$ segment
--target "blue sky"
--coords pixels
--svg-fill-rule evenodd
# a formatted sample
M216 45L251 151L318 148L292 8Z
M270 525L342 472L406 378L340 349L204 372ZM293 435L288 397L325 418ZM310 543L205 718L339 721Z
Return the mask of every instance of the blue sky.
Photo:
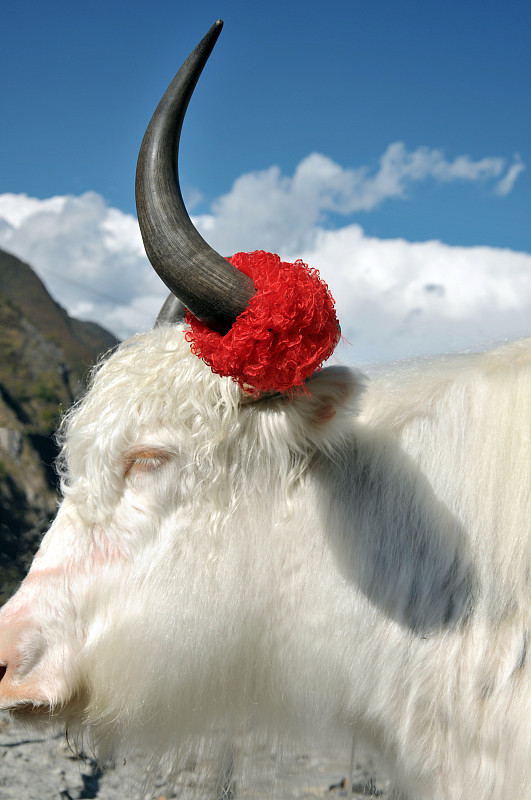
M215 247L239 249L263 247L289 252L297 245L304 255L315 248L306 233L361 225L366 239L384 241L402 238L411 243L438 240L448 246L501 248L531 254L531 4L526 0L454 2L295 2L271 0L267 4L228 0L191 2L32 2L21 0L3 5L0 49L2 125L0 129L0 194L44 199L96 193L106 208L134 215L134 174L139 144L154 107L185 56L219 16L226 24L194 96L185 122L181 147L181 179L185 195L205 234L212 229ZM304 204L308 184L316 196L304 219L292 222L299 233L290 240L278 219L246 220L241 247L231 226L244 207L260 213L259 193L264 203ZM0 243L38 261L37 246L17 245L11 228ZM5 212L5 226L19 226L20 211ZM118 293L118 279L105 291ZM72 309L75 305L69 296L63 302ZM283 217L291 224L291 209Z
M39 197L95 190L121 210L134 212L133 182L135 161L143 130L156 102L183 58L218 16L225 20L225 29L201 81L184 129L181 160L184 186L198 188L207 203L229 190L235 177L276 164L290 176L301 159L317 150L345 167L374 166L389 143L402 140L411 151L420 145L443 150L448 158L466 154L476 160L490 155L511 159L516 152L531 165L531 4L527 2L333 2L167 2L16 2L3 6L0 57L2 65L1 191L22 192ZM454 244L489 244L531 250L531 171L522 172L510 196L499 202L483 187L426 185L414 191L410 203L390 202L359 219L369 233L415 239L439 238Z

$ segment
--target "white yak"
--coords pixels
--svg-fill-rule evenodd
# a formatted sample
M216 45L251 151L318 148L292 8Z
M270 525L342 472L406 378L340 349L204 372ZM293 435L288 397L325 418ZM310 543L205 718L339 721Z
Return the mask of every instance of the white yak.
M150 332L130 339L99 366L85 399L66 416L62 429L63 502L20 588L0 613L0 706L26 718L60 722L71 729L88 728L104 750L140 741L161 757L209 734L214 738L236 730L331 733L368 743L387 767L404 796L416 800L522 800L531 798L531 340L508 344L491 352L404 365L366 383L354 370L327 367L307 381L305 393L248 395L229 377L219 377L191 352L182 325L169 314ZM175 294L186 293L177 276Z

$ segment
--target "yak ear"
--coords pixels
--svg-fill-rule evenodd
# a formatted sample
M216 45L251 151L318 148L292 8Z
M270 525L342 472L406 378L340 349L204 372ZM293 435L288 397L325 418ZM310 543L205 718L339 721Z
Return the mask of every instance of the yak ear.
M306 382L307 394L299 396L296 400L300 405L308 423L314 427L326 426L335 418L339 411L350 415L356 412L365 386L363 376L355 371L341 366L331 366L323 369Z

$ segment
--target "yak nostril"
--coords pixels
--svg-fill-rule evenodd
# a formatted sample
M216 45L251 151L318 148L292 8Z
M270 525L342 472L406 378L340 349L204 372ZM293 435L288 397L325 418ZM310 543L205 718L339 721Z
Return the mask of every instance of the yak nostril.
M1 682L5 675L7 670L7 665L3 664L0 664L0 682Z

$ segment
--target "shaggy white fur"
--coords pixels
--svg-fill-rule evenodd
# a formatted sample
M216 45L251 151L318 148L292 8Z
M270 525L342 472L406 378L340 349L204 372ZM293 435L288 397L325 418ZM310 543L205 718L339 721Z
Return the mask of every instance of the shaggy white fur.
M396 370L368 384L347 369L327 368L310 380L307 394L249 400L231 380L216 376L190 352L180 327L162 326L123 345L97 369L88 396L66 417L62 431L63 503L20 590L0 613L0 661L7 665L0 687L2 706L51 713L71 726L88 727L101 748L124 748L138 739L157 756L185 754L187 746L208 736L224 745L229 731L340 733L347 742L354 737L375 747L407 798L465 800L473 792L484 800L531 799L531 586L531 341L512 344L491 353L444 360Z

